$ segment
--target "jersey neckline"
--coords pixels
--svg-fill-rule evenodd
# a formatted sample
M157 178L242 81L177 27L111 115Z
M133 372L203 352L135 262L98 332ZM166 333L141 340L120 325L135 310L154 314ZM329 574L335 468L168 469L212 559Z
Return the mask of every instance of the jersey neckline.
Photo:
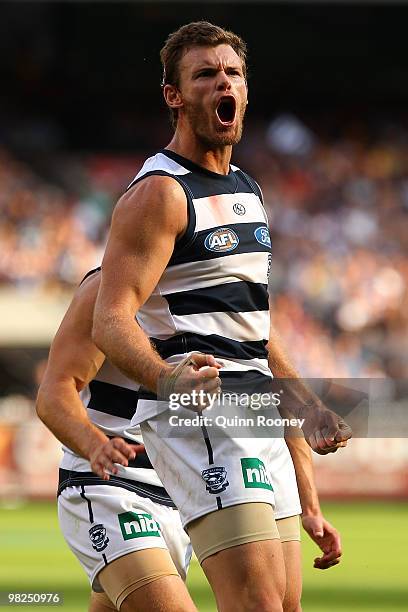
M229 173L226 175L218 173L211 171L183 156L170 150L166 149L161 149L159 152L163 154L192 172L199 172L206 175L216 179L222 180L229 179L234 175L234 171L229 166Z

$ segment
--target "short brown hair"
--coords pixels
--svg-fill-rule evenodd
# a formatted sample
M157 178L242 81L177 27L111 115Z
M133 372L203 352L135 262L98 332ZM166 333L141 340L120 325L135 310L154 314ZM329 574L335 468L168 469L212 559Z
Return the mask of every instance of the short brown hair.
M163 70L162 86L169 84L179 86L179 65L183 55L188 49L198 46L208 46L212 47L224 44L230 45L240 58L242 62L244 75L246 78L246 63L247 47L245 41L234 33L206 21L200 21L187 24L181 27L176 31L171 33L168 37L160 53ZM174 128L177 123L177 109L170 109L172 124Z

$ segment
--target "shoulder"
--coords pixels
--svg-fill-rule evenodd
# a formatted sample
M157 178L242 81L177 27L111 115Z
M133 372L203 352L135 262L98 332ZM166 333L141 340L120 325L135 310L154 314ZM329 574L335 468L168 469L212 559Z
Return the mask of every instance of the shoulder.
M78 329L88 324L86 322L93 319L93 312L100 284L101 274L100 270L96 270L85 278L76 290L63 320L61 328L74 325Z
M48 383L51 383L74 378L77 384L82 388L86 381L90 380L101 366L105 358L102 352L97 348L92 339L93 314L100 282L101 272L96 272L88 277L77 289L51 345L46 373L42 385L43 389Z
M187 221L187 201L183 187L173 177L153 174L144 178L128 190L120 199L115 207L112 220L114 224L129 225L134 227L133 223L156 223L160 220L161 225L167 225L168 223L182 231Z
M131 203L133 204L138 203L142 204L147 200L157 201L163 198L166 200L175 198L179 198L185 200L184 190L176 178L170 175L153 174L142 178L131 187L120 199L118 203L125 205Z
M101 275L101 271L97 271L87 277L77 289L68 308L56 334L51 346L50 357L50 363L53 368L59 368L69 362L85 360L86 356L91 356L93 360L97 359L102 361L102 354L94 345L92 341L92 332L93 314L99 287Z
M85 276L83 280L78 287L75 293L73 298L73 302L78 302L89 303L94 304L96 299L97 294L99 289L101 276L101 267L91 271Z

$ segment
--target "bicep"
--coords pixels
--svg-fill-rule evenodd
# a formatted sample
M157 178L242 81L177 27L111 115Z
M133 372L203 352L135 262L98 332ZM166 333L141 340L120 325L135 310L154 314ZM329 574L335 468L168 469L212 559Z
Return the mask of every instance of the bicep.
M151 294L158 282L173 252L176 239L187 223L187 209L185 195L181 187L172 179L160 176L147 179L135 187L133 193L125 197L118 204L114 213L108 242L102 265L102 278L97 303L98 313L101 306L105 310L127 312L132 316Z

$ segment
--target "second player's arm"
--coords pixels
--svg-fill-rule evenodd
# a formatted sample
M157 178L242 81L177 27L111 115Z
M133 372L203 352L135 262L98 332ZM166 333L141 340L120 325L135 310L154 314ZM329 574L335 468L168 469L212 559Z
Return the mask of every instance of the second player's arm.
M91 340L93 310L99 285L99 274L95 272L77 291L55 337L51 347L46 371L38 393L36 408L38 416L59 440L70 449L91 462L92 469L104 479L108 479L107 469L115 473L114 462L127 465L128 459L135 457L135 448L118 438L110 439L91 422L79 395L80 391L92 380L106 358Z

